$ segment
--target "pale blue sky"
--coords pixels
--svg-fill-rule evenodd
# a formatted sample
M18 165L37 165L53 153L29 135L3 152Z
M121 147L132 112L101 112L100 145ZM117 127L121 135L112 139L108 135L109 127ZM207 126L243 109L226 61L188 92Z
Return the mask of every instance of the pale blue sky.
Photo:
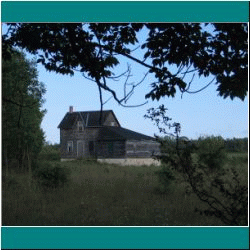
M174 122L179 122L182 127L181 135L194 139L204 135L220 135L224 138L243 137L248 137L248 95L244 102L239 99L224 99L218 96L214 83L201 92L196 94L189 94L185 93L182 98L178 91L175 98L162 98L159 102L149 100L148 104L141 107L133 108L125 108L118 105L114 100L110 100L103 108L107 110L112 109L120 122L121 126L151 136L158 134L158 129L154 126L150 120L143 117L146 113L147 109L164 104L168 109L168 115L172 118ZM65 75L61 75L46 71L41 65L38 65L39 81L45 83L47 91L44 97L46 101L43 106L47 111L42 123L42 127L45 132L46 140L52 143L59 143L60 139L60 135L58 125L68 110L70 106L74 106L74 111L79 111L100 110L99 94L97 86L92 82L82 77L80 73L77 73L72 77ZM152 78L148 77L137 89L127 104L130 105L143 103L145 101L144 97L150 90L150 85ZM141 79L147 70L130 62L132 67L132 76L130 81L137 82ZM212 78L200 78L196 77L192 85L191 89L196 90L207 84ZM119 82L115 82L111 85L122 95L123 84L124 78ZM122 72L126 68L127 62L122 61L117 72ZM104 92L104 100L108 99L110 95Z

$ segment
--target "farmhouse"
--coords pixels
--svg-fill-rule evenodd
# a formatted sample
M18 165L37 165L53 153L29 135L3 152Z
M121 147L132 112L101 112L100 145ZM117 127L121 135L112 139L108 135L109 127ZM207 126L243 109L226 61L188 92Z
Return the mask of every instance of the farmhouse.
M126 164L135 164L139 165L144 164L158 164L152 157L153 155L159 153L160 149L159 145L153 137L138 133L122 127L116 117L112 110L98 111L94 111L74 112L72 105L68 111L58 126L60 130L61 160L68 160L80 158L96 158L100 161L106 161L111 163Z

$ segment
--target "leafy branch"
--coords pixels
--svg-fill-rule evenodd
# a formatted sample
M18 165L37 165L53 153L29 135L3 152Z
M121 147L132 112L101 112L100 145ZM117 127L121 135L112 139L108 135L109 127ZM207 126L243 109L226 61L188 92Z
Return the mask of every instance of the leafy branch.
M207 216L214 216L218 218L227 225L247 225L248 221L248 199L247 186L241 183L238 173L234 168L226 169L223 164L226 159L226 154L223 147L224 143L220 138L208 138L201 142L195 143L191 142L180 136L181 128L179 123L171 123L171 118L170 118L164 114L168 110L162 105L156 109L149 109L145 117L151 119L159 129L159 131L165 135L169 135L165 128L174 129L174 133L170 133L175 140L175 147L171 146L166 148L165 140L157 137L157 140L161 143L163 151L161 155L156 157L180 173L191 187L193 192L203 203L207 204L207 208L202 210L196 208L196 211ZM198 160L195 161L192 155L198 155ZM206 146L207 144L210 149L210 151Z

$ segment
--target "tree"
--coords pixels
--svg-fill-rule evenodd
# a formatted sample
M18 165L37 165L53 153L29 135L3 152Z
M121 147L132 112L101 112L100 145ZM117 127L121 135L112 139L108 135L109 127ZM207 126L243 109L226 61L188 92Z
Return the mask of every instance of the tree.
M248 38L247 23L214 24L184 23L144 23L126 23L118 24L96 23L86 24L80 23L40 24L16 23L8 25L8 31L3 37L3 56L8 57L7 49L16 46L39 56L38 62L44 65L47 70L63 74L73 75L75 71L80 71L84 76L97 84L100 93L101 109L104 103L102 96L102 90L110 92L112 97L121 105L126 106L126 102L137 86L143 82L149 73L156 79L151 83L152 89L145 97L158 100L165 96L175 96L177 89L182 93L198 93L213 83L218 86L217 90L220 96L233 99L237 97L244 101L248 88ZM116 67L121 62L121 58L138 63L149 71L142 77L142 81L128 86L128 79L131 75L131 70L129 66L125 72L119 75L115 74ZM191 84L195 76L204 77L213 76L213 80L198 90L190 91ZM119 97L108 81L120 79L124 77L124 95ZM143 44L139 44L138 37L141 32L145 32L147 36ZM139 49L143 57L134 55ZM170 69L170 65L175 66L175 71ZM191 82L187 76L191 75Z
M44 134L40 126L45 111L41 110L41 106L43 102L43 95L45 92L44 84L39 82L37 78L37 71L34 62L26 60L23 54L16 51L12 51L10 60L3 59L2 64L2 126L3 158L3 162L7 172L10 161L17 160L17 167L21 168L24 170L30 167L32 160L36 158L41 149L44 138Z

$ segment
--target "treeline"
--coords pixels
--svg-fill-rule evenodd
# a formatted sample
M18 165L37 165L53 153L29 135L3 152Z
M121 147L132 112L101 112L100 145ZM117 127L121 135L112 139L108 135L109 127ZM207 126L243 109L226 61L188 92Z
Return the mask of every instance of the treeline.
M198 146L202 142L206 143L208 147L213 147L213 143L218 144L218 143L223 147L226 152L236 152L234 153L241 152L248 152L248 137L242 138L223 139L223 137L219 136L216 137L212 136L203 136L196 140L190 140L189 141L187 137L180 137L180 146L182 141L190 142ZM169 137L167 136L160 139L164 141L169 145L173 145L171 146L175 147L176 139L173 137Z
M248 138L238 138L228 139L224 139L221 137L220 137L224 142L224 146L226 151L229 152L248 152ZM202 137L198 140L204 140L205 138L206 137L202 138ZM193 140L193 142L197 142L197 140Z
M227 152L248 152L248 138L234 138L232 139L226 139L225 142L225 147Z

